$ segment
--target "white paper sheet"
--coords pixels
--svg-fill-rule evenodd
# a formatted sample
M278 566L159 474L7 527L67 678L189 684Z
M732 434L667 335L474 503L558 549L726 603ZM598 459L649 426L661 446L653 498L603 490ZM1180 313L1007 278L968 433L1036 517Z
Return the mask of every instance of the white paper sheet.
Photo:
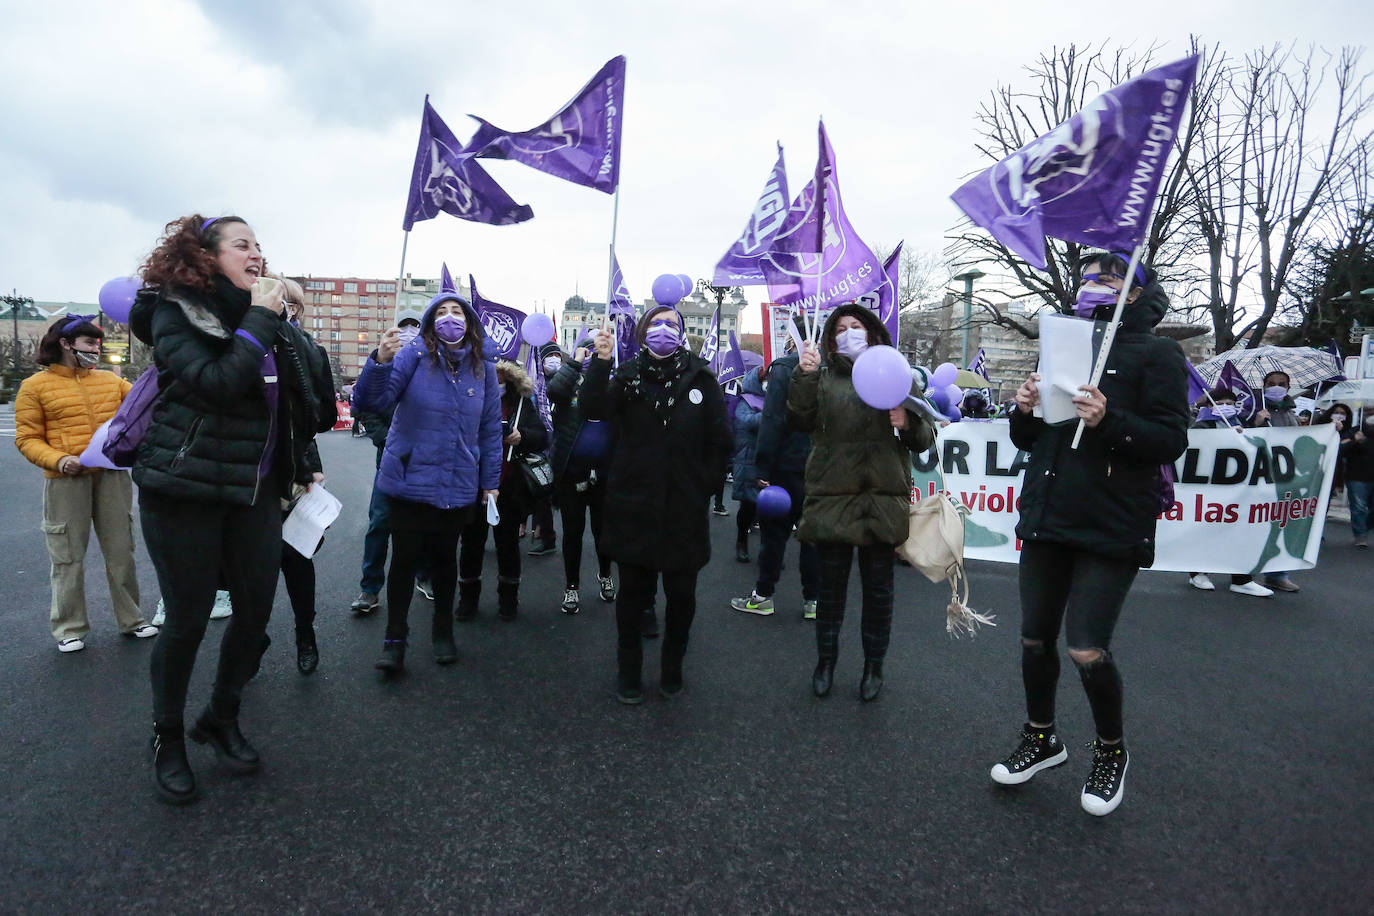
M495 527L501 522L496 499L488 495L487 504L487 521L490 526Z
M1034 412L1048 423L1055 424L1077 419L1077 410L1072 400L1091 379L1093 366L1093 340L1094 322L1076 317L1053 315L1040 318L1040 354L1038 372L1041 376L1039 384L1040 404Z
M312 484L298 500L283 522L282 539L304 557L312 557L318 548L325 531L340 513L342 503L320 484Z

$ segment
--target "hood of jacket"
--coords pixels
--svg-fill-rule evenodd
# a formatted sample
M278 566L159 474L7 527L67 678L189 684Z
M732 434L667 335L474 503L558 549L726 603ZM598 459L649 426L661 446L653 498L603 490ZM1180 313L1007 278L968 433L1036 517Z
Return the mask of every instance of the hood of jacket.
M850 303L838 307L831 312L824 324L820 339L820 352L823 360L837 354L834 347L835 326L839 319L848 316L857 317L869 333L871 346L881 345L892 346L892 340L886 328L873 310L866 307Z
M506 374L508 381L511 385L507 390L508 392L512 390L520 396L525 397L531 396L534 391L534 383L523 366L516 362L508 360L500 360L495 363L497 371Z

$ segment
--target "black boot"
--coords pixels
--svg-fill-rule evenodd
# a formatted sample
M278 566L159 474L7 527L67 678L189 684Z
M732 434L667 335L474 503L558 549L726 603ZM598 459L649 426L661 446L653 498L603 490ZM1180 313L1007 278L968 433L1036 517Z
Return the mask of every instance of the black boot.
M515 620L518 615L518 594L520 579L511 580L502 578L498 580L498 613L501 620L509 622Z
M318 665L319 657L315 634L312 626L306 626L305 628L297 631L296 641L297 649L297 667L301 674L308 675L314 673Z
M748 543L747 539L741 539L737 541L736 550L736 561L742 563L747 563L751 562L748 547Z
M459 594L455 616L458 621L465 622L473 620L477 615L478 605L482 584L480 579L459 580Z
M453 635L453 617L451 613L442 612L436 607L432 628L432 640L435 663L442 665L448 665L457 661L458 655Z
M402 639L396 640L389 639L384 641L384 646L382 655L375 664L375 668L391 673L397 673L402 671L404 667L404 660L406 649L406 640Z
M161 800L174 805L186 804L195 799L198 793L195 778L186 754L184 727L155 726L150 748L153 761L155 786Z
M827 696L833 685L835 658L821 658L818 662L812 680L813 692L818 698Z
M261 762L258 754L239 730L237 715L229 718L216 717L208 707L198 718L189 733L189 737L197 743L211 746L219 762L232 773L245 774L257 771Z
M860 686L860 697L865 702L869 702L877 698L883 685L882 660L865 660Z

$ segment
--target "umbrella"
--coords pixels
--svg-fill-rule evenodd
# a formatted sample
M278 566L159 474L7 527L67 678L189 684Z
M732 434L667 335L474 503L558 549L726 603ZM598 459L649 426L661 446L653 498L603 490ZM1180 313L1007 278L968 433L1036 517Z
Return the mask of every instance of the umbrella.
M1198 367L1198 371L1208 385L1215 385L1224 365L1228 360L1232 362L1248 384L1257 389L1261 387L1266 374L1280 370L1289 376L1292 389L1301 389L1341 375L1341 367L1330 351L1309 347L1288 347L1266 346L1249 349L1242 347L1215 356Z
M1315 403L1318 408L1324 408L1338 402L1351 407L1374 407L1374 378L1368 379L1354 379L1340 382L1322 393Z
M973 389L990 388L991 384L987 379L968 369L960 369L955 380L954 384L963 389Z

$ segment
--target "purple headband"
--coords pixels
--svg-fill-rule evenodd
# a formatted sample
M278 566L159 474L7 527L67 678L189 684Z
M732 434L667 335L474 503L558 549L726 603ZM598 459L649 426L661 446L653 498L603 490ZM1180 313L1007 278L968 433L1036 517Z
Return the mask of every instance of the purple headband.
M69 320L64 324L60 332L60 336L64 336L80 325L86 323L94 324L94 321L97 316L93 314L84 316L80 315L71 316Z
M217 218L210 218L203 221L200 227L201 234L204 235L209 226L221 218L215 217Z
M1141 287L1148 286L1148 281L1143 263L1137 262L1136 264L1135 275ZM1129 253L1115 251L1111 251L1110 254L1120 258L1129 266L1133 256Z

